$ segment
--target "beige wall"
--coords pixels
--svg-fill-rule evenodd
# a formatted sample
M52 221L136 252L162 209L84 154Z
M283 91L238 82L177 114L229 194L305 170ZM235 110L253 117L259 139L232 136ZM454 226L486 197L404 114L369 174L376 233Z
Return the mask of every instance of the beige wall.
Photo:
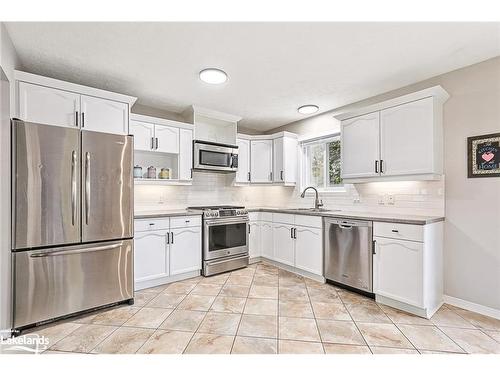
M500 310L500 178L467 179L466 138L470 136L500 132L500 56L492 59L435 77L430 79L307 119L286 125L268 132L287 130L301 134L334 129L338 126L333 116L334 113L392 98L435 85L441 85L450 95L450 99L444 105L445 201L444 275L445 279L445 294L454 297L495 309Z

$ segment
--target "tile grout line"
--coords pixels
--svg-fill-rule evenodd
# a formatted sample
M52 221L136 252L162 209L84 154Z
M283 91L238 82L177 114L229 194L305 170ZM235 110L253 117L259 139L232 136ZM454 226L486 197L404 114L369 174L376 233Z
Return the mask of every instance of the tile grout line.
M312 312L316 328L321 344L323 352L323 354L326 354L326 351L324 345L323 339L319 327L314 309L311 298L309 292L308 287L306 282L304 280L304 283L306 291L308 298L309 303L311 307ZM338 297L338 294L335 290L335 292Z
M255 275L256 270L255 269L252 275L252 280L249 287L247 296L245 299L244 305L242 310L240 318L238 324L233 340L229 354L232 354L234 346L235 341L240 327L241 321L243 319L244 311L245 310L248 299L249 294L253 284L253 282Z

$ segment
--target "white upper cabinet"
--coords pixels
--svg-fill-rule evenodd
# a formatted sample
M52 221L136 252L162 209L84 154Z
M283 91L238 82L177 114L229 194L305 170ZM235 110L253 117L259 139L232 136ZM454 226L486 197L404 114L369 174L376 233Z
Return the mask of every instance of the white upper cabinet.
M266 140L251 140L251 182L258 183L272 183L273 146L273 140L264 139Z
M129 115L128 104L91 96L81 95L81 128L86 130L116 134L129 134Z
M171 153L179 153L179 128L168 126L159 125L155 125L155 147L156 151L160 152Z
M24 121L66 127L78 127L80 114L80 95L76 93L66 91L23 82L19 82L18 117Z
M346 183L391 180L417 180L438 179L443 172L442 106L449 96L445 90L438 85L427 89L366 107L349 113L341 114L334 116L341 121L342 163L342 177Z
M150 123L131 120L130 123L130 132L134 137L134 150L148 151L152 150L154 146L154 124Z
M284 171L285 167L284 162L285 164L284 155L284 138L280 137L273 140L273 182L284 182Z
M342 121L341 141L342 165L342 179L379 176L379 167L378 165L380 157L379 138L379 112L375 112Z
M136 98L76 84L15 70L14 75L17 90L16 101L16 117L25 121L57 126L79 128L99 132L118 134L129 134L129 115L130 107L135 103Z
M381 173L388 176L433 173L439 172L434 169L433 161L434 159L434 144L435 138L434 134L433 97L423 99L386 109L380 112L380 130L381 158L382 168Z
M179 141L179 180L191 180L192 176L191 174L192 164L192 158L193 154L192 149L193 131L188 129L179 129L180 134Z
M273 140L273 182L288 185L292 185L296 184L297 176L298 144L297 137L293 136L284 135ZM290 134L289 132L284 134Z
M236 143L238 147L238 169L236 173L236 182L241 183L246 183L250 182L250 141L248 140L238 138Z

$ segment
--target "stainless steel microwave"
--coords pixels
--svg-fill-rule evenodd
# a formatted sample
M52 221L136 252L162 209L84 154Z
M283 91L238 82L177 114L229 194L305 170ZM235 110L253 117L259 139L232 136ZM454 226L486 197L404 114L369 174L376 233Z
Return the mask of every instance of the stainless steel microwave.
M238 146L234 145L230 145L211 142L195 140L193 143L193 170L224 172L236 172L238 167Z

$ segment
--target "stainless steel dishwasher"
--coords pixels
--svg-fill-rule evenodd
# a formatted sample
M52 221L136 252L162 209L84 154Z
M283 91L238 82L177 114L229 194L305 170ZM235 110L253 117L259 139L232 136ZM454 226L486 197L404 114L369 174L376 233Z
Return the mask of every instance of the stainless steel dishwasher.
M372 293L373 289L372 270L372 222L368 221L364 221L332 218L324 218L324 277L329 280L361 290Z

